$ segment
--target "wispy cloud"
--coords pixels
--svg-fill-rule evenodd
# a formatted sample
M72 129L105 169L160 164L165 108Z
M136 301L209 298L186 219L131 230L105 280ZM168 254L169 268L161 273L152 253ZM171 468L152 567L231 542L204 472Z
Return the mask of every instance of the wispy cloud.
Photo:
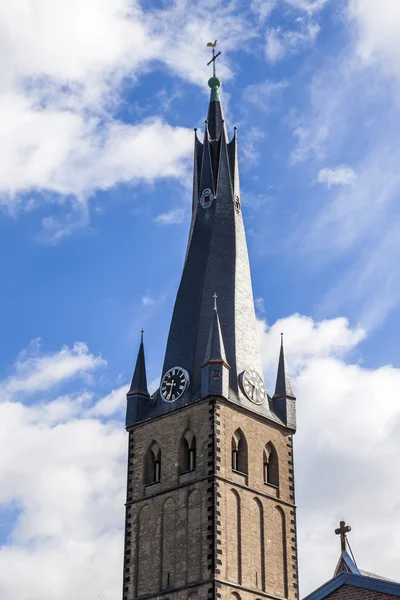
M329 168L324 168L320 170L318 174L317 181L324 184L329 188L333 186L344 185L349 185L355 182L357 178L357 175L352 168L342 165L338 167L333 169Z
M268 79L259 83L248 86L243 90L243 97L245 102L251 104L264 111L268 111L273 103L279 99L283 91L288 86L288 82L284 80L278 81L272 81Z
M305 46L314 42L319 34L320 27L316 22L306 21L302 18L298 18L297 22L299 26L299 30L283 30L281 27L269 28L266 33L265 50L265 57L271 62L275 62L282 59L288 55L295 53Z
M161 225L168 225L183 224L185 217L185 213L184 209L175 209L165 213L162 213L155 218L154 222L158 223Z
M156 300L147 294L142 297L142 305L146 307L149 306L151 306L155 304Z

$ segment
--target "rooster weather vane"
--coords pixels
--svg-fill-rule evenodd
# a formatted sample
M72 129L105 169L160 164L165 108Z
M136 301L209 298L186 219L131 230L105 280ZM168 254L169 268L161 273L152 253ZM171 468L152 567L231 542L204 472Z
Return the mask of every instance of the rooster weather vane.
M216 59L221 55L221 51L216 54L215 53L215 48L217 44L217 40L213 41L215 42L209 42L207 45L207 47L211 47L212 49L212 57L211 59L207 64L208 67L212 62L213 66L213 77L217 76L216 75L216 71L215 64Z

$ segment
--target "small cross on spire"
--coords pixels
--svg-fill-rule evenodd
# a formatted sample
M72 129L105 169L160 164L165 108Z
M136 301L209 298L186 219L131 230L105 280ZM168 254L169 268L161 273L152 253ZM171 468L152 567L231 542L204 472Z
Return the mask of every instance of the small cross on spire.
M213 64L213 77L217 76L216 75L216 62L217 57L221 55L221 51L216 54L215 53L215 48L217 44L217 40L213 41L215 42L209 42L206 47L211 47L212 49L212 58L207 64L208 67L211 64Z
M341 541L341 553L346 552L347 548L346 547L347 538L346 540L346 533L350 532L351 531L351 527L345 524L345 521L340 521L340 527L334 530L336 535L340 535Z

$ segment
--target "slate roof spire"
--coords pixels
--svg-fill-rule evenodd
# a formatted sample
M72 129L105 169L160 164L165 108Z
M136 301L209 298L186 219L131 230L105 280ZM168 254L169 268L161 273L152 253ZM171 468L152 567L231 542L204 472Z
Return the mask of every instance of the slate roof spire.
M185 395L172 405L165 402L158 396L156 414L196 400L200 397L201 369L205 359L211 327L215 323L214 332L223 331L223 344L226 363L230 365L229 378L229 399L277 420L270 410L268 402L258 406L252 403L243 393L239 385L239 375L246 369L253 369L263 377L257 333L249 263L240 199L240 185L238 163L238 138L235 130L232 140L228 141L220 97L221 81L217 76L209 79L210 97L203 142L200 142L195 131L192 217L185 261L171 322L162 375L175 366L183 367L190 375L190 384ZM218 312L213 311L213 294L216 289L218 294Z
M128 393L128 397L133 395L140 396L146 398L150 397L147 387L147 380L144 350L143 335L145 331L141 330L141 340L134 372L132 379L130 388Z
M288 371L284 352L283 337L283 333L281 333L281 342L280 351L277 374L276 382L275 391L273 398L276 399L285 398L296 399L292 391L290 379Z
M274 401L266 394L263 403L253 403L242 387L243 372L256 372L262 380L263 374L257 331L248 252L242 213L238 156L238 136L235 128L232 140L228 139L220 96L221 81L215 74L209 79L210 96L203 141L200 140L195 129L192 215L183 270L172 315L161 378L170 370L178 367L186 373L187 381L184 392L173 401L166 401L159 390L149 399L140 402L139 420L152 418L213 395L222 397L279 424L294 428L295 410L286 405L293 400ZM216 289L218 296L218 311L214 307L213 296Z

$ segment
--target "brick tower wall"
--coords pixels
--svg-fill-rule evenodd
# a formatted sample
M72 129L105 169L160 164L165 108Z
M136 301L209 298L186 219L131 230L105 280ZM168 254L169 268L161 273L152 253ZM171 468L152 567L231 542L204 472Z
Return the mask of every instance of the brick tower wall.
M211 600L215 598L226 600L252 600L258 598L298 598L297 581L296 526L295 522L292 439L290 434L232 404L212 397L130 428L127 492L123 600L158 597L173 600ZM235 473L232 468L232 437L239 428L247 444L247 474ZM279 487L264 483L263 453L266 444L273 444L277 454L279 469ZM188 430L196 437L196 469L182 474L180 450L182 437ZM145 484L146 455L154 442L161 451L161 481L150 485Z

